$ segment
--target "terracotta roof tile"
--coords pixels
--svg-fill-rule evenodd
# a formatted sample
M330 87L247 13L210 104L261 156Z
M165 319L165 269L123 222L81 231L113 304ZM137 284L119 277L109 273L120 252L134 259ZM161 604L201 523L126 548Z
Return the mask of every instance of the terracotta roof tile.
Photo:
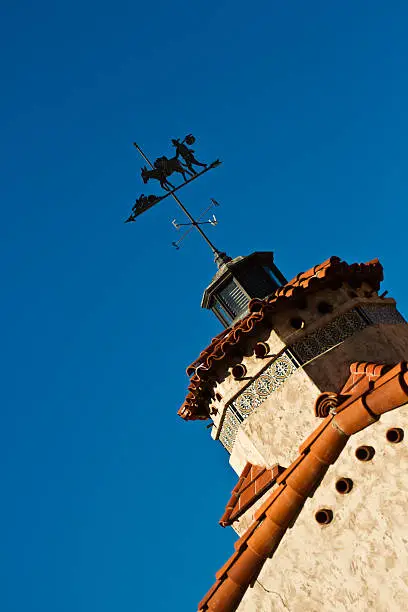
M249 461L245 466L232 492L231 497L226 506L224 514L220 520L220 524L224 527L230 525L244 513L269 489L276 483L276 477L284 470L280 466L276 465L269 469L264 467L252 465Z
M262 323L270 324L271 316L275 311L285 308L298 298L326 287L340 286L344 281L356 288L366 281L374 290L378 290L383 277L383 268L377 259L364 264L354 264L350 265L333 256L324 262L305 272L298 275L287 284L279 288L270 296L262 300L254 298L249 305L249 313L239 321L231 328L222 331L187 369L187 375L191 377L186 398L178 413L183 418L187 420L205 419L209 417L208 408L215 383L210 375L220 362L224 361L232 354L239 349L240 344Z
M301 454L288 469L283 472L278 479L281 483L255 514L255 521L237 543L235 552L217 575L218 580L199 604L199 612L210 610L214 612L235 612L247 588L254 582L266 559L272 555L289 526L295 521L309 495L321 481L330 464L335 462L348 440L348 436L362 430L383 414L408 402L408 374L406 362L402 362L387 372L377 377L374 383L362 394L358 393L344 401L345 406L339 406L339 412L328 417L306 441L301 447ZM375 364L366 364L365 372L378 372Z
M266 512L266 516L269 520L274 522L278 527L284 529L288 528L291 523L298 514L305 500L305 497L298 493L287 484L282 487L281 494L275 499ZM307 476L305 484L309 481L312 481L312 477L314 476L314 471L307 470ZM320 466L319 475L325 468L324 466ZM303 461L299 464L302 465Z
M280 485L279 487L275 489L272 493L265 501L255 513L254 516L255 520L262 520L266 515L266 513L269 508L281 494L284 488L284 485Z
M342 432L348 436L352 435L357 431L362 430L378 420L379 417L373 414L367 407L364 394L358 398L345 409L338 413L335 418L335 422ZM351 405L354 410L349 410Z
M237 549L236 551L227 561L220 569L216 574L216 579L219 580L223 579L224 577L227 573L229 569L233 564L238 557L240 553L240 549Z
M335 419L334 421L330 422L325 430L325 435L317 437L313 445L311 446L309 454L316 457L320 462L328 466L334 463L346 444L349 436L339 429L339 428Z
M324 429L328 426L331 421L331 417L329 415L308 437L302 444L299 448L299 452L302 453L308 452L309 449L312 443L320 436Z
M255 520L246 531L234 544L234 549L239 552L241 550L245 547L248 540L252 535L259 525L261 521Z
M250 544L251 548L256 551L258 555L262 556L264 560L270 555L281 538L285 530L268 517L267 516L250 538Z
M280 484L285 483L288 476L292 473L294 469L296 469L299 463L303 460L303 456L299 456L293 463L280 474L277 478L277 483Z
M385 364L376 364L364 362L353 362L350 367L350 375L340 392L341 394L356 393L357 388L362 390L365 386L367 390L370 382L381 376L392 367Z

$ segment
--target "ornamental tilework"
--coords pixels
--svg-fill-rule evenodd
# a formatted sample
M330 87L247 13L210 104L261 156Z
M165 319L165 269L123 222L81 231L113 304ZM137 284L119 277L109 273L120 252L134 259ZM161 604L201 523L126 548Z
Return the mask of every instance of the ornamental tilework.
M311 360L340 343L353 334L365 328L368 324L356 309L339 316L324 327L316 330L292 346L296 355L303 364Z
M354 334L373 324L394 324L405 323L404 319L392 304L383 305L369 304L345 313L333 320L323 328L318 329L303 338L289 347L272 362L255 380L251 382L227 409L221 428L219 439L227 450L231 453L240 424L259 406L264 402L267 397L277 389L300 367L330 349L336 346Z
M296 365L289 355L289 351L287 350L272 362L245 390L237 399L233 404L234 407L243 419L247 418L252 411L257 407L291 375L296 369Z
M240 422L231 407L228 407L226 411L224 419L222 425L222 430L220 434L219 439L227 451L231 453L236 437L238 429Z
M370 320L374 324L394 324L407 323L403 317L397 310L393 304L387 304L383 305L375 304L368 304L361 308L364 313Z

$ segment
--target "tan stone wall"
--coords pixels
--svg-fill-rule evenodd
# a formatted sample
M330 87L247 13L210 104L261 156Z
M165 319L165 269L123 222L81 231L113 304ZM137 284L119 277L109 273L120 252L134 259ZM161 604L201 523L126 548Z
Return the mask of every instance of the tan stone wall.
M392 365L403 360L408 360L408 325L404 323L393 325L372 325L357 333L346 340L339 346L316 358L310 364L303 366L305 371L321 390L338 391L348 377L350 364L355 361L384 363Z
M353 437L334 466L329 470L313 498L309 499L292 529L287 532L273 558L267 561L254 587L247 592L239 608L239 612L263 612L287 610L294 612L340 612L373 610L377 612L408 611L408 448L408 408L404 407L382 417L381 421ZM367 327L296 371L258 407L240 426L230 460L232 468L240 474L247 461L269 467L278 463L286 468L298 455L298 447L320 423L313 410L315 400L321 391L338 391L348 378L350 365L354 360L393 364L408 359L408 324L380 325ZM212 404L219 411L214 417L213 437L217 437L217 429L226 406L271 362L271 356L260 360L253 355L253 347L258 340L267 341L272 353L278 353L284 346L322 326L360 303L393 303L393 300L380 300L376 294L369 298L370 286L362 286L358 291L346 286L336 291L327 290L308 297L307 308L282 312L274 317L274 329L248 341L246 354L234 363L242 362L247 367L247 377L241 381L234 380L230 367L220 366L216 391L223 397ZM241 535L252 522L254 512L271 492L267 493L232 526ZM391 426L406 428L406 440L394 446L385 440L385 431ZM354 455L356 447L363 444L373 445L377 451L373 460L367 463L358 461ZM314 514L321 506L333 509L334 519L330 525L322 527L315 521ZM354 486L350 493L343 496L335 491L335 481L342 476L353 478ZM294 334L289 318L300 315L305 321L304 329ZM322 316L316 306L323 299L335 306L332 313Z
M302 369L298 369L284 384L270 395L241 425L230 459L230 464L239 475L247 460L253 462L257 454L262 460L261 464L270 467L277 463L286 467L295 459L298 447L316 426L318 423L313 411L314 401L320 393L319 389Z
M272 356L282 350L285 346L284 342L280 339L274 331L272 331L262 336L258 339L253 339L248 345L248 354L244 356L240 359L236 359L234 363L243 363L247 369L247 375L241 380L235 380L231 373L232 366L229 367L219 375L220 380L215 386L214 393L220 395L221 399L213 399L210 405L210 409L214 408L218 411L216 415L212 415L212 419L216 427L218 427L226 405L236 396L240 393L243 388L247 386L249 382L256 378L261 371L270 363ZM270 354L264 358L257 358L254 353L254 345L259 341L264 341L268 343L270 350ZM212 433L214 438L216 435L216 428L213 428Z
M399 361L408 359L408 324L371 325L347 339L338 346L318 356L303 367L304 375L292 375L281 388L273 393L240 428L231 459L231 465L239 474L247 460L263 458L265 465L272 465L275 457L275 448L281 445L291 433L285 423L293 428L294 418L296 423L293 433L296 439L297 431L302 432L310 421L314 400L321 391L338 391L348 378L350 364L355 361L364 361L394 364ZM218 438L218 430L227 405L239 395L271 362L273 354L279 353L285 346L307 335L358 305L371 304L395 304L393 299L380 299L375 293L371 299L366 297L370 288L364 284L359 290L352 290L346 286L336 291L327 289L309 296L307 309L293 309L277 314L274 318L274 328L271 332L263 331L258 337L248 339L246 354L225 366L225 360L220 366L215 392L221 398L212 400L210 408L218 412L212 415L214 425L211 434L213 438ZM266 341L270 348L270 354L262 359L255 357L253 350L257 341ZM231 373L234 363L242 363L247 369L246 377L241 380L235 380ZM302 316L305 321L305 329L296 332L289 326L291 316ZM317 306L323 300L333 305L334 311L324 316L318 312ZM310 402L304 417L299 408L305 399Z
M305 322L305 333L311 328L323 324L333 318L340 309L351 307L360 298L364 299L364 293L360 291L360 293L352 292L356 297L350 297L348 287L343 287L337 290L324 289L313 294L307 295L307 304L306 308L288 308L274 315L274 328L279 337L286 341L293 335L294 330L289 321L295 317L301 317ZM318 304L323 301L329 303L333 308L333 314L322 315L317 308Z
M272 559L267 561L253 588L249 588L239 607L239 612L334 612L365 611L386 612L408 611L408 405L382 416L380 421L352 437L335 464L329 470L313 497L308 499L294 526L288 530ZM356 460L355 451L360 444L374 446L376 453L369 463ZM329 508L334 512L334 519L329 525L321 526L314 519L315 512L322 507ZM388 427L402 427L405 431L405 438L400 444L390 444L385 437ZM343 476L353 479L353 489L346 495L339 494L335 488L336 481ZM293 457L297 452L298 440L293 442Z

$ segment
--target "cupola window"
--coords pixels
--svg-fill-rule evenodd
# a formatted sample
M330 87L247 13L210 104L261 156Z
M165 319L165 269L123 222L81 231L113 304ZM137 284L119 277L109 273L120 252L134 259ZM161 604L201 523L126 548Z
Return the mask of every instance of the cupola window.
M282 285L282 281L278 279L276 275L273 270L269 267L268 266L264 266L263 268L264 270L272 281L273 281L275 289L281 286Z
M233 320L233 316L231 314L222 303L217 296L214 300L212 308L213 311L221 322L225 327L229 327Z
M202 307L211 309L225 327L230 327L247 314L250 300L254 298L262 299L273 294L278 287L287 283L285 279L273 262L273 253L267 252L257 252L245 257L238 257L233 260L224 258L217 262L218 271L211 283L204 292L202 303Z
M246 294L237 284L234 280L230 280L219 292L215 297L213 308L218 317L229 325L232 321L246 312L249 302L249 298Z

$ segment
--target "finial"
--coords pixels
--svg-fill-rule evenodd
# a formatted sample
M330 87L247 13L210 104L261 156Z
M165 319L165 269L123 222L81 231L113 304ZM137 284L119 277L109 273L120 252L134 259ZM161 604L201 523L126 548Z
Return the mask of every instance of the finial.
M229 257L225 252L216 252L214 260L219 270L223 265L224 265L233 260Z

